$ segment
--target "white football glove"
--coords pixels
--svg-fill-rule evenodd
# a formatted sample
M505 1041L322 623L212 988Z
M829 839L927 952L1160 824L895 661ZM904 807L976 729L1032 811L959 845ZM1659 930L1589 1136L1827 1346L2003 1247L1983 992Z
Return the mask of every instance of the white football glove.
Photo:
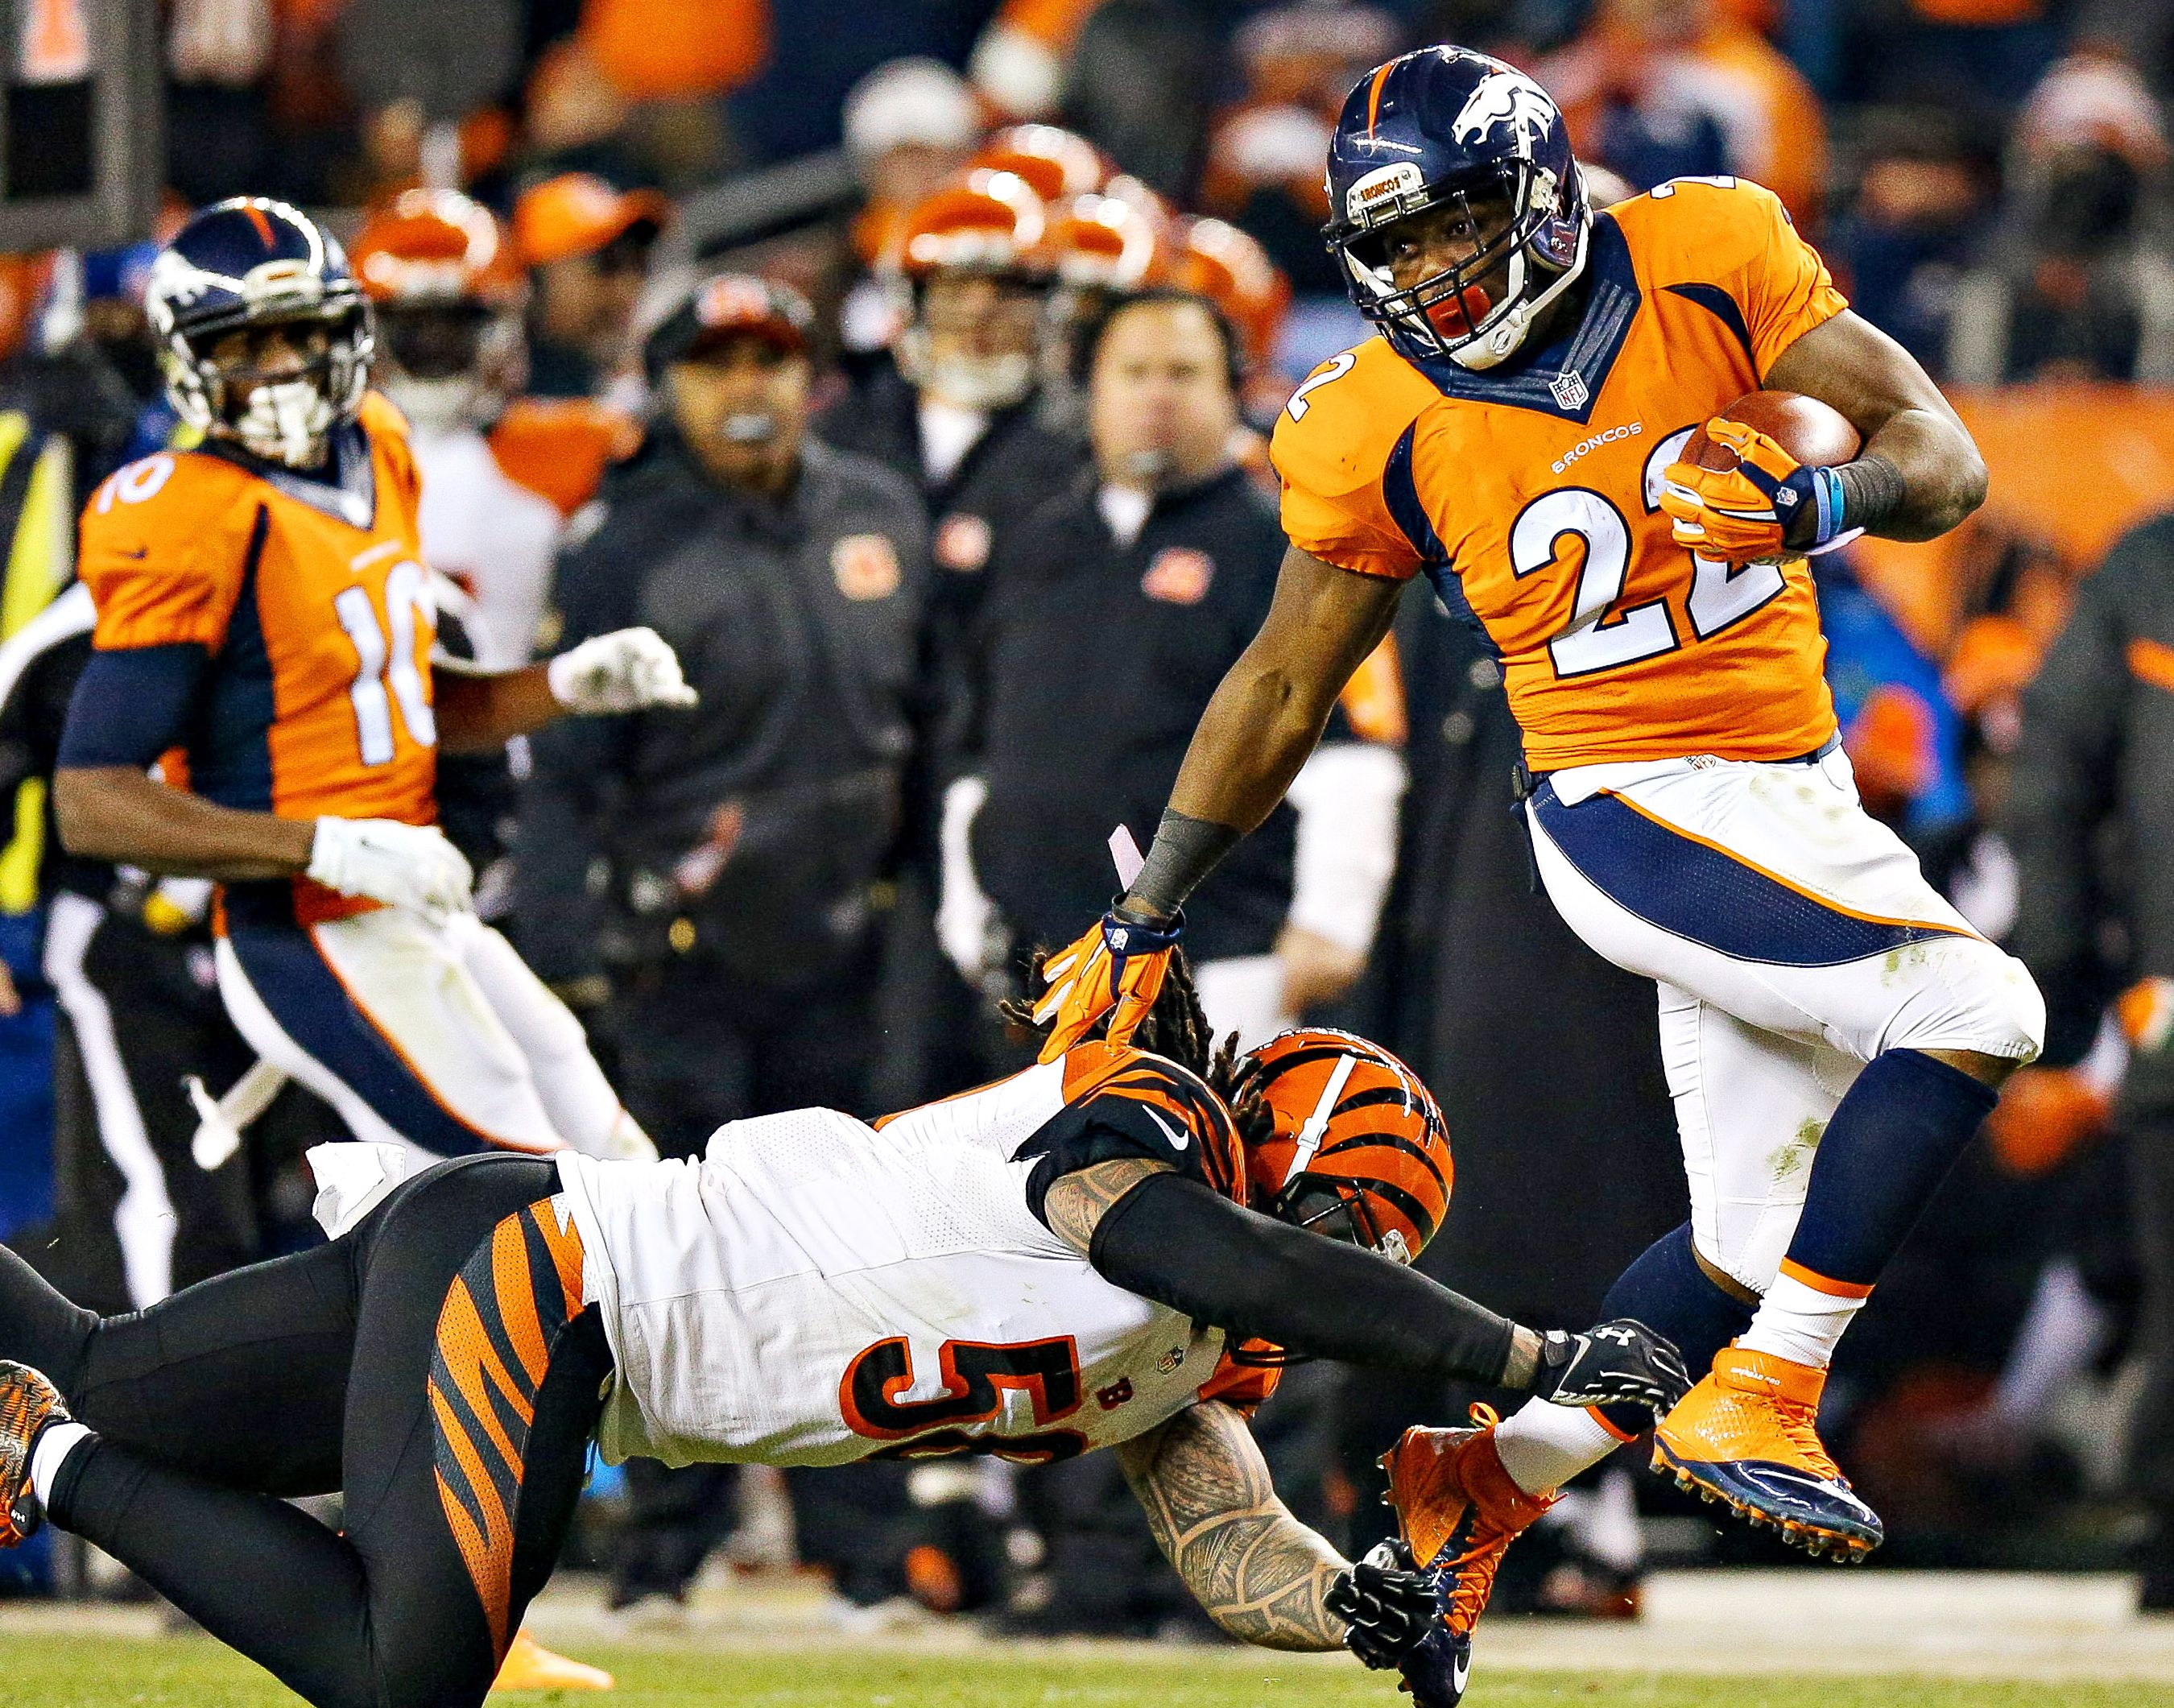
M689 708L697 704L698 695L685 683L679 661L669 645L650 628L636 627L594 637L549 660L547 668L549 688L558 702L576 714L605 714L630 712L655 705Z
M940 945L969 984L978 984L986 970L996 905L981 888L972 862L970 840L973 824L987 796L987 781L977 775L958 778L949 786L944 797L940 830L941 885L934 925Z
M307 877L336 892L412 911L441 924L470 907L473 873L468 859L435 828L381 819L350 819L323 816L317 819Z

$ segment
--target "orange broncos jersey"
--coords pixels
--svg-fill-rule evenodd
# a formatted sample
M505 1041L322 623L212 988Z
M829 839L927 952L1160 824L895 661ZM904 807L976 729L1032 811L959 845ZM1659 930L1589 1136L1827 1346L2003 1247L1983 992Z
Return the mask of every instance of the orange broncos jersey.
M1379 337L1331 359L1297 387L1273 438L1285 530L1293 544L1346 570L1402 579L1425 570L1451 608L1469 612L1499 654L1533 769L1709 754L1744 761L1792 759L1817 748L1836 732L1812 581L1804 561L1737 566L1695 559L1676 544L1657 501L1663 476L1693 429L1752 389L1793 341L1846 307L1826 269L1770 192L1746 181L1682 179L1595 216L1584 315L1555 346L1488 373L1405 360Z
M105 652L194 643L211 655L186 748L189 787L220 804L300 819L384 817L419 824L435 822L435 741L430 662L436 617L416 532L419 484L403 419L390 403L367 395L354 429L340 430L338 484L265 471L208 450L161 452L122 468L94 492L80 522L80 573L98 608L95 647ZM305 922L370 908L298 879L297 914Z

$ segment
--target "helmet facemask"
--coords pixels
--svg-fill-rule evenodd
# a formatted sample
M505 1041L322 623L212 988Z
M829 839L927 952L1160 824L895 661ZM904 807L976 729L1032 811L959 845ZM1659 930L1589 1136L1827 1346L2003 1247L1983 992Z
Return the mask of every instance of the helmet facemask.
M1581 177L1566 187L1548 169L1521 159L1499 170L1451 184L1422 186L1382 199L1361 228L1332 228L1331 241L1353 284L1355 299L1368 318L1382 326L1403 354L1452 360L1473 371L1492 368L1521 349L1536 319L1582 273L1587 253L1590 223ZM1387 240L1393 226L1440 208L1458 209L1478 231L1487 228L1483 214L1490 205L1510 209L1508 219L1465 260L1399 288L1387 261ZM1569 229L1576 230L1573 242L1563 242Z
M416 304L389 303L378 310L378 335L382 358L379 385L417 430L442 433L481 424L520 390L526 365L518 316L471 300Z
M231 437L257 457L295 469L314 468L323 462L328 435L337 424L352 417L362 397L375 340L368 305L356 298L329 314L319 311L283 316L272 311L237 319L234 323L170 332L161 354L170 397L183 421L208 435ZM323 332L323 347L310 354L300 367L264 372L224 362L214 354L221 342L236 331L281 326Z
M1382 1224L1364 1189L1352 1183L1303 1173L1291 1181L1268 1210L1277 1219L1336 1240L1377 1253L1401 1264L1409 1264L1414 1256L1401 1230Z
M1041 281L1025 273L992 270L976 273L962 269L948 276L949 280L978 277L992 283L998 299L985 311L991 316L1008 314L1031 301L1036 334L1023 350L978 351L938 349L944 331L931 322L930 297L947 279L944 273L911 283L909 318L896 343L896 356L901 373L917 387L957 408L995 412L1023 402L1040 376L1042 341L1046 335L1050 298Z

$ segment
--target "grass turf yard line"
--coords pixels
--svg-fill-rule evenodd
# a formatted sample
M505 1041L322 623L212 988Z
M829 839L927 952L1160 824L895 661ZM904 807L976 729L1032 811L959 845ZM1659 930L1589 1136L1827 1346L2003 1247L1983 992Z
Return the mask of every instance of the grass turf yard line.
M1091 1651L1029 1654L909 1655L813 1650L799 1653L583 1650L581 1656L617 1671L621 1688L610 1696L528 1694L494 1699L503 1708L1408 1708L1409 1700L1376 1675L1215 1651L1175 1651L1166 1658L1099 1656ZM1885 1677L1804 1678L1625 1674L1506 1673L1474 1679L1470 1708L1543 1708L1543 1705L1606 1705L1606 1708L2174 1708L2174 1685L2033 1682L2015 1684ZM292 1708L295 1700L248 1662L201 1637L154 1640L0 1635L0 1673L8 1705L34 1708Z

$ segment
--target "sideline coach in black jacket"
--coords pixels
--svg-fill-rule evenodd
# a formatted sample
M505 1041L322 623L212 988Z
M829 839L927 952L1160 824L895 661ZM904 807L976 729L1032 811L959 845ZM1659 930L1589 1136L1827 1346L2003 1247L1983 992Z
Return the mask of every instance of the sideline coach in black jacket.
M568 643L632 613L671 638L701 700L691 715L603 718L536 741L520 841L519 921L531 964L555 985L598 995L608 981L625 1097L667 1155L696 1154L719 1122L808 1105L866 1109L878 924L873 895L896 836L927 550L920 501L890 470L806 439L808 305L786 287L727 273L700 284L651 336L645 353L665 408L646 449L607 489L602 521L560 557L556 594Z
M1106 841L1120 822L1145 844L1206 701L1266 615L1285 543L1274 507L1230 455L1238 413L1230 332L1205 301L1178 292L1149 292L1115 308L1090 341L1089 417L1095 467L998 542L973 650L969 713L945 805L942 939L962 971L985 978L1036 945L1063 943L1068 921L1104 906L1116 884ZM1209 1022L1257 1042L1301 1011L1339 996L1363 968L1393 862L1402 761L1392 749L1354 741L1340 714L1284 806L1238 848L1189 905L1187 942Z
M787 288L727 273L697 285L648 338L644 356L664 408L645 451L608 485L601 522L560 556L556 594L568 643L635 619L669 637L700 700L690 713L588 719L537 739L518 842L518 922L532 966L561 987L605 998L604 1028L617 1046L619 1093L668 1157L698 1154L717 1125L738 1117L818 1105L868 1113L877 1041L878 884L898 832L927 552L920 497L887 468L807 439L808 306ZM630 1465L630 1508L613 1565L612 1604L679 1599L730 1522L733 1470L717 1466L675 1472L639 1460ZM903 1500L903 1467L886 1465L794 1480L805 1556L847 1570L871 1551L864 1536ZM841 1503L866 1525L841 1522Z

